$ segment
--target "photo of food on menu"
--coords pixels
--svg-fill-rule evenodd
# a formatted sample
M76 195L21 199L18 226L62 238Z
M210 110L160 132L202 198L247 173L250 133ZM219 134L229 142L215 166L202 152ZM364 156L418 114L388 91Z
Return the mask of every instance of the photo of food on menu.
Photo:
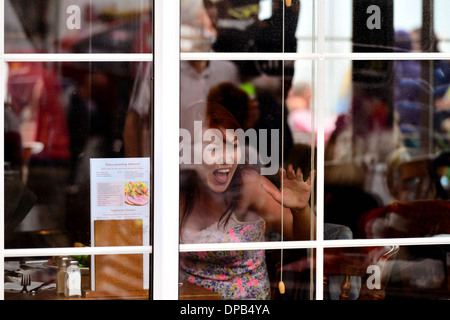
M129 205L134 206L142 206L147 204L149 200L149 189L147 183L141 181L135 182L130 181L124 184L124 202Z

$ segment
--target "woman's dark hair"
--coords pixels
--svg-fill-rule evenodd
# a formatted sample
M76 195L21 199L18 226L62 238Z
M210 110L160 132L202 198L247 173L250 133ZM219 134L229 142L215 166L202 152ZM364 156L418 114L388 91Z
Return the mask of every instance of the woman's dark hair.
M247 93L232 83L225 82L211 88L208 94L208 101L213 101L221 105L233 115L235 119L239 124L240 128L247 129L246 124L248 120L249 114L250 98Z

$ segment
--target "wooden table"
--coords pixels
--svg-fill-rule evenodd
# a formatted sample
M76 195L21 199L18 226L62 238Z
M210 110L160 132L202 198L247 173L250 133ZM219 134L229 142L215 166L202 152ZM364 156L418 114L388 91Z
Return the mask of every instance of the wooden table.
M219 300L221 299L220 295L214 292L185 281L180 285L179 294L179 299L182 300Z
M121 296L117 294L107 296L103 295L89 294L82 297L74 297L68 298L63 295L56 295L56 288L44 288L35 295L26 294L22 294L18 291L5 291L5 300L148 300L150 296L139 294L134 295L131 293L125 294ZM220 295L204 288L195 285L188 282L183 282L179 290L179 300L220 300Z
M92 295L80 297L66 297L63 295L56 295L56 288L48 288L40 291L35 295L26 294L22 294L17 291L5 291L5 300L147 300L149 299L148 295L138 295L124 294L122 297L116 294L108 296L102 295Z
M146 300L150 299L149 294L149 290L122 289L121 291L110 292L94 291L90 291L90 273L88 267L82 270L82 285L83 297L78 297L68 298L63 295L56 295L56 287L50 287L44 288L34 295L20 293L18 290L4 290L5 300ZM178 298L181 300L220 300L220 295L209 290L183 280L179 287L179 294ZM50 280L56 280L56 267L47 266L45 258L43 261L37 261L31 260L27 262L22 262L19 268L27 269L32 275L32 279L37 282L46 282ZM18 261L10 260L13 262L19 265ZM18 281L15 278L10 280ZM6 280L6 272L5 277Z

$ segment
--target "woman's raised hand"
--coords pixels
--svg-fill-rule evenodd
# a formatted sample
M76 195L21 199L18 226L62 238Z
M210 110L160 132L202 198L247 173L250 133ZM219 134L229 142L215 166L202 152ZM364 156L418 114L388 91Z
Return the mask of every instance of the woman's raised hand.
M280 190L276 189L273 185L263 184L263 187L274 199L285 207L294 210L302 210L308 205L311 191L311 184L312 174L310 173L306 181L303 180L303 174L300 168L295 171L290 163L286 170L282 168L279 170L281 186Z

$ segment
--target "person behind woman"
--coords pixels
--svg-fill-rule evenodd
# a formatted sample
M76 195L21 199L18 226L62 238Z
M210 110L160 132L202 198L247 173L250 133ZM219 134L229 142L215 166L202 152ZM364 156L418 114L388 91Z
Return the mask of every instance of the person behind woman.
M266 178L246 164L241 164L241 147L237 138L229 129L239 129L239 124L227 110L216 103L210 102L203 106L193 107L182 116L182 129L192 137L201 135L206 142L195 141L192 150L200 150L202 157L201 164L182 164L180 175L180 243L228 243L264 241L264 233L266 226L270 226L282 234L288 240L310 240L311 211L308 203L311 187L311 174L305 181L300 170L295 171L291 165L285 170L279 170L283 183L283 194ZM264 250L236 250L230 251L183 252L180 257L181 279L211 290L221 295L222 299L268 299L270 295L270 287L265 260ZM202 121L202 128L193 125L195 120ZM210 140L204 138L215 136ZM187 142L184 147L190 147ZM188 151L183 148L183 153Z

